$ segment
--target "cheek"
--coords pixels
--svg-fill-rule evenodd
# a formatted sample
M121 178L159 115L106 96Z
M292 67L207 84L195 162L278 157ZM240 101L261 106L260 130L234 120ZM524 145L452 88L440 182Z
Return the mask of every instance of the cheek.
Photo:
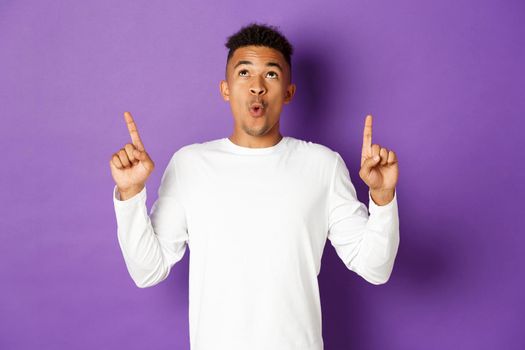
M242 103L242 101L246 98L245 95L247 95L243 92L247 89L243 87L238 85L237 85L230 90L230 97L237 103Z
M278 89L279 91L279 98L280 100L284 100L286 98L287 90L286 92L287 86L283 84L284 85L280 85Z
M229 91L230 104L233 106L242 106L243 102L242 93L241 95L240 90L237 86L235 87L231 87Z
M271 100L273 101L272 106L273 104L273 108L280 108L284 101L285 97L285 91L281 90L283 89L278 88L277 90L276 88L272 94L272 96Z

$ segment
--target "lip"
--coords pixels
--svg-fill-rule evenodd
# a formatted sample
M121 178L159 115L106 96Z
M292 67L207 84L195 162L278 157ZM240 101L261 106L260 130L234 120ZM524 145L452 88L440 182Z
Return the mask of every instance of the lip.
M264 105L260 103L256 102L251 104L250 103L249 111L251 116L257 118L261 117L264 115L265 111Z

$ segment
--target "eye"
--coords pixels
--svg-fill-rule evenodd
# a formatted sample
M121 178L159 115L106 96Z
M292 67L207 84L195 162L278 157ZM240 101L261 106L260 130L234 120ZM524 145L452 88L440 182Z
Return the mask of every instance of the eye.
M274 76L270 78L275 79L278 77L278 74L276 73L277 72L272 71L268 72L269 75L273 75Z
M237 73L241 76L248 76L243 74L245 73L247 73L249 72L245 69L242 70L238 72L240 73Z

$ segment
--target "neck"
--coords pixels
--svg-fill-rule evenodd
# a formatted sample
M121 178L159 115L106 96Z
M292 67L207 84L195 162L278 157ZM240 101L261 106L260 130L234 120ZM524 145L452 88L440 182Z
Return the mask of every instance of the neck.
M243 147L254 148L261 148L270 147L275 145L280 142L283 137L277 128L275 132L268 133L260 136L255 136L242 132L242 133L234 131L229 137L230 141L238 145Z

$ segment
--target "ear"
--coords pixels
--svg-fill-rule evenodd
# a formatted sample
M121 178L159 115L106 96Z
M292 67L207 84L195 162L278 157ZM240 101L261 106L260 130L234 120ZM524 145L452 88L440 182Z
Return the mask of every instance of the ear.
M290 103L292 99L295 94L296 89L296 85L294 84L289 84L286 90L285 98L284 100L284 104L286 104Z
M222 96L225 101L229 101L229 89L228 84L226 80L221 80L220 83L220 92Z

